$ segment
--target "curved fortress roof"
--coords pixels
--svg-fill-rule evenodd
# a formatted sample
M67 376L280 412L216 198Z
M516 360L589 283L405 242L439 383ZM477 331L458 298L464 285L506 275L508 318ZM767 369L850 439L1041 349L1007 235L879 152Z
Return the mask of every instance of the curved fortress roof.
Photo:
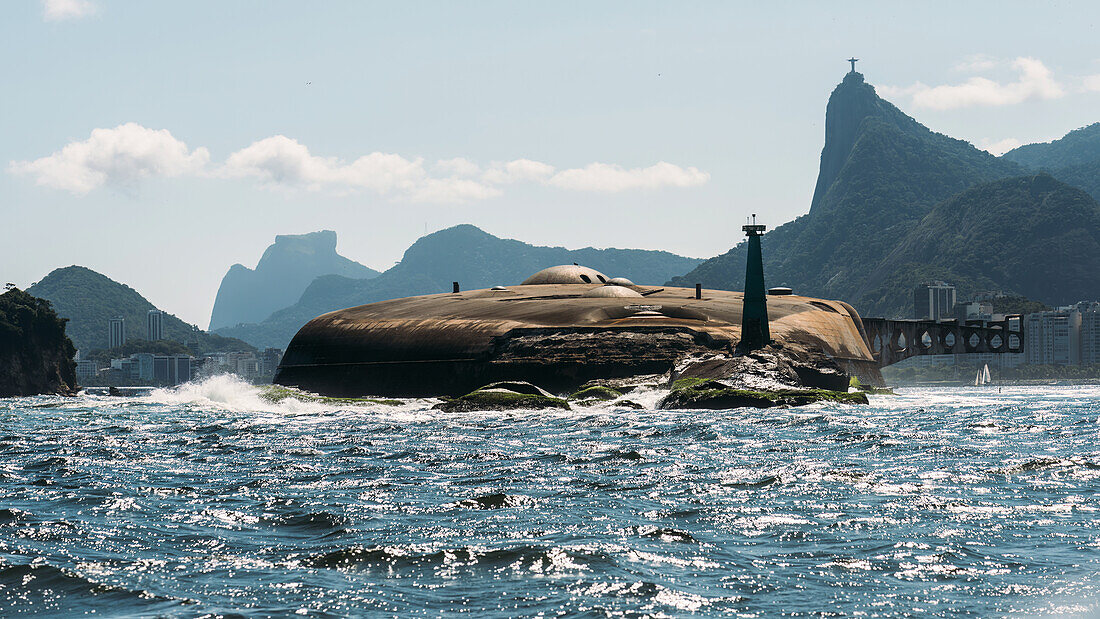
M461 394L496 380L527 380L551 389L582 383L588 379L664 372L682 355L711 350L732 350L740 340L743 293L705 289L698 300L694 289L601 285L599 277L608 278L590 268L565 266L542 270L521 285L396 299L336 311L317 317L302 328L289 345L275 382L329 395L420 395ZM790 295L767 297L772 339L822 349L828 356L856 363L874 364L858 314L847 303ZM574 278L589 277L594 283L549 283L554 277ZM618 289L631 296L609 296L608 289Z

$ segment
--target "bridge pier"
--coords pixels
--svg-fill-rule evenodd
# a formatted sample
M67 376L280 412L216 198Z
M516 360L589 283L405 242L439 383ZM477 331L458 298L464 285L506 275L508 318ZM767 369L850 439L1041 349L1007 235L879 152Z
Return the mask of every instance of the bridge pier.
M879 318L864 318L863 322L866 333L868 345L881 368L914 356L971 353L1022 353L1024 337L1022 315L1007 315L1003 321L989 322L969 321L962 325L955 321L891 320Z

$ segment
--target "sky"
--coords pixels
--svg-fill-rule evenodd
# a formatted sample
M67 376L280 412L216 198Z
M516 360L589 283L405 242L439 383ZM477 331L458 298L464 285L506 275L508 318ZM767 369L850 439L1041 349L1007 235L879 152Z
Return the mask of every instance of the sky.
M159 307L205 328L221 278L234 262L253 267L275 235L335 229L341 254L379 270L388 269L423 234L467 222L495 235L541 245L661 249L704 259L724 252L740 240L740 226L751 212L772 228L807 212L816 179L828 96L857 56L857 68L880 93L928 127L999 154L1018 144L1050 140L1100 119L1100 4L1081 2L615 2L369 2L14 0L0 4L0 52L5 60L0 126L0 278L24 288L56 268L79 263L133 287Z

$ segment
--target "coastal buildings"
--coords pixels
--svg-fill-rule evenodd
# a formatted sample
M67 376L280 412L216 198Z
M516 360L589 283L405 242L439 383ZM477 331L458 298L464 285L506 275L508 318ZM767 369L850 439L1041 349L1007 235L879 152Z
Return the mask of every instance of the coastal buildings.
M1029 364L1054 365L1077 365L1080 361L1080 336L1081 314L1075 311L1050 311L1029 314L1025 321L1025 354Z
M1024 353L983 354L975 353L914 357L907 365L924 367L950 365L963 366L988 365L992 368L1007 368L1022 365L1100 365L1100 301L1084 301L1050 310L1030 313L1023 316ZM1005 314L994 312L995 302L1004 294L996 292L977 293L972 301L955 302L951 312L943 312L947 303L953 300L956 293L953 285L945 282L930 282L914 288L914 310L919 319L953 320L963 323L977 324L1004 320Z
M192 358L187 355L170 355L162 356L158 355L153 358L153 379L157 384L168 385L178 385L191 380L192 376Z
M1100 302L1081 302L1073 305L1061 307L1056 310L1029 314L1025 320L1025 352L1028 364L1057 365L1087 365L1100 363Z
M147 339L150 341L156 341L164 339L163 330L163 312L156 309L147 311Z
M1080 361L1082 365L1100 364L1100 306L1082 313L1081 330Z
M149 353L135 353L126 358L111 359L110 367L97 372L109 383L131 383L162 386L175 386L191 380L194 360L190 355L156 355Z
M84 382L94 378L98 372L98 368L96 362L92 360L77 360L75 372L78 382Z
M125 320L119 317L109 319L108 324L108 348L116 348L121 346L126 342Z
M258 371L261 376L274 376L275 371L282 360L283 353L282 349L268 347L260 354Z
M956 289L954 285L941 281L935 281L921 284L914 289L914 318L925 320L941 320L953 317L956 304Z

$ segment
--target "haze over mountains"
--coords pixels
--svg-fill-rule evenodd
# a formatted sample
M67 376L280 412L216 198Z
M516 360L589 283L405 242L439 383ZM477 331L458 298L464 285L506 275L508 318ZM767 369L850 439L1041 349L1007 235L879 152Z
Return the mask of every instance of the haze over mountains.
M676 274L689 270L702 261L661 251L626 249L603 249L587 248L571 250L560 247L535 246L516 240L498 238L466 223L422 237L407 250L399 263L379 276L371 279L356 279L335 275L322 276L313 281L295 304L276 312L260 323L217 329L218 334L239 338L261 347L272 346L285 347L300 327L317 315L350 306L411 295L449 292L453 281L458 281L464 290L519 283L535 272L549 266L576 262L599 270L610 276L625 276L640 284L660 284Z
M293 304L317 276L333 274L358 280L377 276L379 272L344 257L336 253L337 235L330 229L305 234L276 236L275 243L267 248L254 270L235 263L225 275L218 290L210 321L209 329L213 330L243 323L253 323L262 321L275 311Z
M1081 166L1094 165L1096 124L1057 142L1015 152L1014 158L998 158L965 142L931 131L881 98L859 73L849 72L832 93L826 112L826 136L817 184L809 213L766 234L763 241L766 284L792 286L798 294L848 300L863 314L909 317L912 287L931 278L953 281L964 296L980 290L999 290L1027 295L1051 305L1100 296L1100 281L1092 273L1100 272L1096 201L1085 192L1046 175L1034 176L1033 166L1045 161ZM742 289L746 248L744 242L668 283L687 287L700 281L705 287Z

